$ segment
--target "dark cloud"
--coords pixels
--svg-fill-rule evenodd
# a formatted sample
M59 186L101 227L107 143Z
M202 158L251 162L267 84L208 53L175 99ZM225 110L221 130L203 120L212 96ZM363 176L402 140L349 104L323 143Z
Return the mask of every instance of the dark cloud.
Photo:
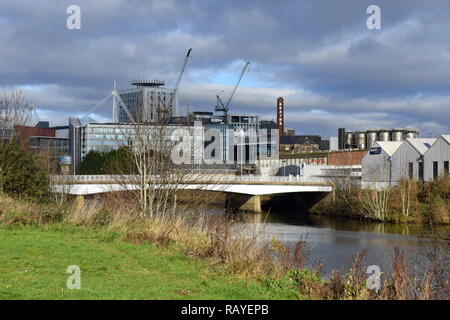
M336 135L337 128L414 127L422 131L423 135L450 132L450 44L447 33L450 28L450 3L446 0L423 1L399 0L376 0L382 11L382 30L367 30L366 25L366 8L375 1L363 0L318 0L248 1L172 0L160 1L122 0L61 0L57 1L3 0L0 4L0 85L21 87L36 104L41 115L59 124L67 122L67 117L85 113L111 91L114 79L120 88L126 88L134 77L162 78L170 85L175 81L187 48L194 47L193 56L181 87L180 110L213 110L216 94L223 90L226 96L245 61L251 61L250 72L246 74L232 104L232 111L257 113L268 119L273 118L275 99L280 95L286 98L286 123L300 132ZM80 5L82 12L82 30L66 29L66 7L72 4ZM110 103L97 112L100 120L110 116Z

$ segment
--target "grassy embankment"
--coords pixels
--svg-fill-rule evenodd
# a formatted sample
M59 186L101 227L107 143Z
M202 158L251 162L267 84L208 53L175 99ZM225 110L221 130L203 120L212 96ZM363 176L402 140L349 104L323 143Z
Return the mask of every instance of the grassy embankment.
M42 228L23 227L10 230L0 229L0 299L288 299L293 297L292 291L270 290L262 284L255 281L246 281L238 277L231 277L204 262L189 259L174 248L162 249L153 244L137 245L121 241L114 232L99 232L95 229L85 229L55 225L50 227ZM78 265L81 270L81 290L71 290L66 288L66 281L69 275L64 272L71 265Z
M233 240L226 224L219 228L211 225L209 234L200 230L188 219L157 219L142 221L129 212L123 212L121 207L113 211L102 207L79 208L76 203L40 204L19 200L0 194L0 299L294 299L303 298L292 281L275 275L275 270L267 275L259 268L269 261L267 257L259 259L266 248L243 238ZM71 290L66 287L67 274L66 270L69 265L78 265L81 270L81 290ZM244 245L247 251L242 251Z
M344 185L341 189L337 191L334 198L330 195L314 206L310 211L311 214L321 215L340 216L351 218L372 220L380 222L409 223L440 224L450 224L450 180L444 179L430 183L419 183L415 181L404 181L393 187L387 190L383 191L362 190Z
M76 204L39 204L14 199L0 194L0 299L436 299L450 296L449 279L436 277L435 266L421 275L413 274L401 251L396 250L392 266L393 273L384 275L382 290L369 290L366 286L365 253L357 254L346 274L335 271L328 275L321 275L319 267L308 269L306 265L309 253L306 242L300 239L293 251L287 249L278 240L260 241L260 235L252 234L223 219L191 219L182 214L171 217L139 218L131 209L114 204L108 208L103 205L81 208ZM66 286L66 268L72 264L81 268L81 290L69 290Z

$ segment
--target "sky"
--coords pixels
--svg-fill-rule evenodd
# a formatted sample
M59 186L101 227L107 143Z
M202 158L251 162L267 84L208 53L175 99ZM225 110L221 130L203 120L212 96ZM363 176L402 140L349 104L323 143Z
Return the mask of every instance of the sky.
M382 128L417 128L424 138L450 132L450 1L446 0L255 0L249 1L177 0L1 0L0 5L0 90L21 89L30 103L35 103L40 120L49 120L51 125L66 125L69 117L89 117L98 121L111 121L112 98L93 114L88 113L96 104L112 92L114 80L118 89L127 89L135 78L163 79L169 87L174 86L188 48L194 48L179 89L179 107L181 115L191 110L213 111L218 93L227 98L246 61L251 62L230 105L230 113L259 114L265 120L275 119L276 98L282 96L285 100L285 124L301 134L318 134L324 136L336 136L339 127L355 130ZM69 14L65 12L69 5L78 5L81 10L81 30L69 30L66 25ZM369 30L366 23L371 14L366 13L369 5L378 5L381 10L381 29Z

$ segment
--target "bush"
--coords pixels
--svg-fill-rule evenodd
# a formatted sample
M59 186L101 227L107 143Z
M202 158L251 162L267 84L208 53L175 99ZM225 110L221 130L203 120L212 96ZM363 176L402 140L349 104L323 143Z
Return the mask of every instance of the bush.
M4 194L0 193L0 226L11 228L18 226L41 226L47 224L61 222L66 212L66 208L62 206L56 206L53 204L48 204L38 203L35 201L31 201L15 199Z
M125 147L120 147L120 148L105 152L91 151L85 156L80 165L80 174L131 174L134 169L133 155L129 148Z
M39 162L37 157L28 152L21 145L14 143L10 143L8 144L0 145L0 185L3 192L12 196L29 198L40 201L48 198L50 191L50 185L48 175Z

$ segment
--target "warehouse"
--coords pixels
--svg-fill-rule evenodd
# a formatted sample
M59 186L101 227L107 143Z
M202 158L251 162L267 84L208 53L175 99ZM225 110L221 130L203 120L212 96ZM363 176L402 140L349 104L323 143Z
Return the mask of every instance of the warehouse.
M409 138L402 142L388 142L376 141L363 159L362 166L362 179L364 188L372 188L381 189L405 179L421 181L431 181L435 177L443 175L448 165L449 150L448 143L450 136L443 136L439 140L430 138L419 138L411 139Z
M424 172L424 156L436 140L432 138L418 138L414 139L406 139L405 141L392 156L392 169L393 167L392 181L397 182L403 179L425 181Z
M449 174L450 145L450 135L442 135L429 149L424 156L424 160L425 166L424 171L425 181L429 181L436 180L443 177L448 178Z
M372 144L372 146L362 160L362 187L369 189L383 189L390 185L392 178L393 169L391 160L393 155L400 147L404 143L401 141L377 141Z

